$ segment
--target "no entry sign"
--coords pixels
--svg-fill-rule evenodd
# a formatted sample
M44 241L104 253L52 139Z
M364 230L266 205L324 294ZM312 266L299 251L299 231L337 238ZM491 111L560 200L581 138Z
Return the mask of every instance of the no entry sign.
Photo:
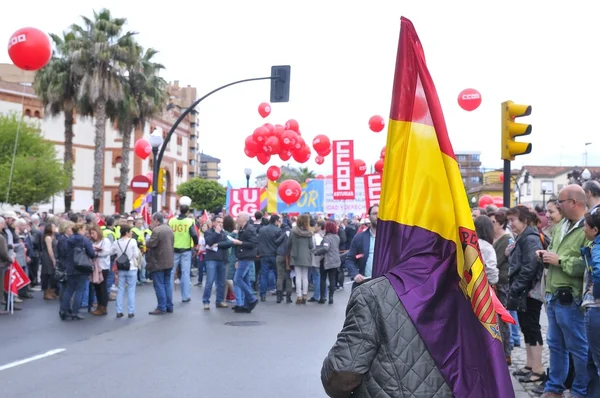
M136 175L131 181L130 186L133 192L137 194L142 194L147 193L151 186L151 182L149 178L144 175Z

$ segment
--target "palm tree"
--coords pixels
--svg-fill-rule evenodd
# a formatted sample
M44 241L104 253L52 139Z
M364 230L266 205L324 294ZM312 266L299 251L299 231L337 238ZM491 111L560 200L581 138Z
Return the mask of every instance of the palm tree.
M290 173L283 172L278 180L280 182L285 180L290 179L294 180L300 183L305 183L307 179L313 179L317 176L315 172L306 167L301 167L292 170Z
M95 121L95 141L93 190L94 212L99 211L102 192L105 139L107 116L106 106L109 101L118 102L123 98L123 89L120 78L124 66L131 56L130 51L133 46L135 33L129 32L122 34L126 19L122 18L113 18L109 10L103 9L98 13L94 11L94 20L83 16L84 26L72 25L71 29L74 33L76 38L73 42L71 57L76 72L81 78L79 94L80 100L90 105Z
M73 32L67 32L61 37L54 34L50 35L55 45L55 51L51 60L45 67L37 72L35 78L33 86L37 94L41 99L47 113L54 117L62 113L64 114L64 169L68 177L68 186L64 192L64 200L65 212L70 212L73 192L73 134L74 114L77 102L77 94L79 89L80 79L73 71L73 66L69 54L70 45L74 38Z
M168 98L166 81L158 75L159 71L165 67L160 64L152 62L152 58L158 53L152 47L144 52L141 46L135 44L131 50L132 58L126 63L126 71L122 78L123 98L117 105L112 116L117 122L118 130L122 137L121 164L120 172L119 193L120 209L124 210L129 182L129 161L132 132L139 127L143 131L147 120L163 110Z

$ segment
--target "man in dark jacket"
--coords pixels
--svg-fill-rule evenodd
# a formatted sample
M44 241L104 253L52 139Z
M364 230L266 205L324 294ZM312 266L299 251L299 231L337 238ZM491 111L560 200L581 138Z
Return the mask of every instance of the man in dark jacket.
M146 243L147 252L146 255L146 269L153 283L158 303L156 309L148 314L152 315L161 315L167 312L172 313L173 311L171 276L174 265L174 234L171 228L165 223L162 213L158 212L153 215L151 224L152 232L149 239Z
M225 301L226 263L228 259L228 250L232 245L222 228L223 224L223 217L214 217L212 223L212 227L205 232L204 235L206 246L206 250L204 258L207 276L206 277L206 283L204 289L203 299L204 309L209 311L210 307L210 299L213 284L216 283L216 308L229 308Z
M277 250L284 238L284 235L279 226L281 224L279 215L272 215L269 220L269 224L265 226L262 226L258 233L258 250L260 254L261 271L260 276L260 297L263 302L266 300L266 296L268 285L270 271L273 271L277 276L276 260Z
M350 246L346 259L345 265L349 271L349 276L354 282L353 289L359 284L371 278L372 273L373 257L377 224L378 211L379 206L374 204L369 210L370 227L362 232L355 235Z
M235 313L250 313L254 308L258 302L250 285L249 280L249 271L257 255L257 246L258 240L256 232L253 226L249 222L249 214L242 212L238 215L237 222L239 230L237 239L230 239L235 247L235 252L237 260L237 267L234 278L234 284L236 292L236 305L234 308Z

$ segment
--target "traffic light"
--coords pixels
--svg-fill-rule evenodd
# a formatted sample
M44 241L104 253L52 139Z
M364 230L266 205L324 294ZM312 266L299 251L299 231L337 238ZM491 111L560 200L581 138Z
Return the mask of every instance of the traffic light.
M290 78L291 67L288 64L283 66L272 66L271 73L271 82L270 103L289 102Z
M517 123L513 120L518 117L527 116L531 114L532 108L530 105L523 105L515 104L511 101L506 101L501 104L502 108L501 114L502 119L501 150L501 159L509 161L515 160L515 156L529 154L533 148L531 143L515 141L515 137L531 134L532 128L530 124Z
M160 168L159 171L158 175L158 179L157 192L162 194L166 189L166 171L164 168Z

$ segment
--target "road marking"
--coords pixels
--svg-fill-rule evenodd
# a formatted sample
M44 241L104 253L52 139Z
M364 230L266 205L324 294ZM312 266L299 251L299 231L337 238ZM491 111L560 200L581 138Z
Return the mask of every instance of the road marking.
M22 365L31 362L38 360L58 354L63 352L67 349L61 348L60 349L56 349L48 351L45 353L20 360L1 366L0 367L0 371L2 371Z

